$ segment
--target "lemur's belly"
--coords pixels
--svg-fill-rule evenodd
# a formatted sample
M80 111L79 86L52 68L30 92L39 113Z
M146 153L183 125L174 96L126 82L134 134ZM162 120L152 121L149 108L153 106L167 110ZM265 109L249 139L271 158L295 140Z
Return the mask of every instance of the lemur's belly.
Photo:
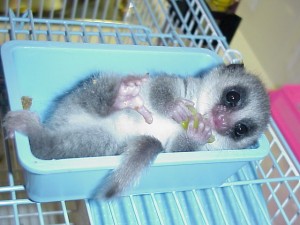
M155 113L151 115L153 115L153 123L150 124L146 123L143 117L135 111L131 110L130 111L122 110L123 111L116 112L107 117L103 118L94 116L90 114L84 113L73 114L68 116L68 121L70 125L80 126L83 128L89 126L101 126L105 130L111 133L116 139L121 141L125 140L131 136L142 135L147 135L152 136L156 138L161 141L162 145L166 148L167 142L176 137L175 135L182 131L182 128L179 124L172 120Z
M153 114L153 122L150 124L146 123L144 119L141 115L133 111L129 113L117 113L109 118L105 119L105 124L113 124L113 128L110 132L115 132L121 138L126 138L133 135L147 135L152 136L160 140L165 148L169 140L175 137L175 135L182 131L182 127L174 121L172 120L157 114Z

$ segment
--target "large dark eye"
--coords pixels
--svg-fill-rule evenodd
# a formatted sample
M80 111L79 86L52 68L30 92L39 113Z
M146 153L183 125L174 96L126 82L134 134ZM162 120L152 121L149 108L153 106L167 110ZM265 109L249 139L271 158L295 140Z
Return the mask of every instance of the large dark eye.
M238 103L240 100L240 95L237 91L231 90L233 91L229 91L226 95L226 101L227 105L229 105L231 107L235 107Z
M240 137L244 135L248 132L248 127L244 124L239 124L235 125L234 131L234 135L237 137Z

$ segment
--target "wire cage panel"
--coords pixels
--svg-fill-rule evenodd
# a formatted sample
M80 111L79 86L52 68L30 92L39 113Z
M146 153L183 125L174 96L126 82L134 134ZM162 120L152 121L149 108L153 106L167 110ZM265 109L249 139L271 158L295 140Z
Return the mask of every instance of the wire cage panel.
M173 192L161 194L154 194L124 197L119 202L100 202L91 200L89 203L93 210L95 221L99 224L172 224L176 225L187 224L270 224L269 216L264 203L260 201L261 195L260 185L252 184L252 185L240 187L238 186L229 186L221 188L216 188L200 190L194 190L182 192ZM234 177L231 179L237 179L238 176L244 176L243 173L248 175L253 165L248 165ZM131 218L137 218L133 221Z
M16 159L12 142L4 141L4 135L1 131L1 147L4 151L0 152L0 218L1 224L99 224L195 224L236 224L237 219L242 222L237 224L300 224L299 211L300 185L299 164L291 152L275 123L271 120L271 124L266 134L271 145L271 151L265 159L243 167L236 175L230 178L219 188L203 190L192 190L184 192L175 192L126 197L114 202L99 202L83 200L67 202L43 203L34 203L28 199L24 190L22 170ZM131 45L186 47L199 47L211 49L230 61L237 56L225 52L229 47L226 42L226 38L220 32L204 2L200 0L187 0L183 1L171 0L155 0L151 1L141 0L115 0L111 1L89 0L21 0L15 1L3 0L0 7L0 43L2 44L11 40L24 40ZM3 79L0 75L1 95L1 119L8 108ZM228 198L235 202L235 210L227 207ZM247 204L247 197L251 198L250 205L257 205L255 213ZM211 197L207 200L206 195Z
M177 5L185 1L177 1L173 0L169 2L161 0L149 1L130 1L127 10L122 19L114 22L110 22L110 17L106 16L101 18L93 17L90 19L79 20L73 13L65 18L57 18L55 17L45 18L40 12L38 17L34 17L34 13L25 11L20 17L20 10L6 10L4 18L9 18L10 24L6 23L3 32L4 40L9 40L5 34L12 26L17 30L11 32L13 39L39 40L98 43L137 44L153 45L199 47L209 48L217 52L221 51L225 51L226 39L220 32L217 27L212 24L213 22L207 13L207 9L202 1L186 1L184 5L184 11ZM81 9L74 2L76 10ZM94 1L84 1L87 5ZM106 1L113 6L114 1ZM84 6L81 10L87 10ZM110 15L110 13L104 13L104 15ZM171 5L168 10L168 4ZM62 12L66 12L62 8Z

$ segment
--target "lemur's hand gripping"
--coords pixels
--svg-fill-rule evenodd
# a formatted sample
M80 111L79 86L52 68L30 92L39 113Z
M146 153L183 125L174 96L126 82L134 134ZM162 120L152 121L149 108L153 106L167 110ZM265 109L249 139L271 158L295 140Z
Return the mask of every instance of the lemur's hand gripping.
M184 99L180 99L175 102L176 103L171 113L171 117L183 127L187 132L187 136L192 139L201 143L201 144L210 143L214 142L215 140L214 135L213 137L212 132L210 126L207 121L202 115L198 113L192 101Z

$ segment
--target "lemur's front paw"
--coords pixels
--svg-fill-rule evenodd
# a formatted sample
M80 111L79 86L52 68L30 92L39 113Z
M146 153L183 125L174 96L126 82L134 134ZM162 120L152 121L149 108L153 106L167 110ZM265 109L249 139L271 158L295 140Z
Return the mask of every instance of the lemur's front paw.
M212 135L212 130L209 124L203 118L198 112L195 116L191 117L190 118L187 129L187 137L192 140L195 141L200 144L204 144L208 143Z
M33 112L26 110L22 110L20 111L11 111L6 114L3 121L3 126L5 129L7 133L7 137L9 138L13 138L14 136L14 132L17 131L22 133L28 136L29 130L37 126L40 126L40 120L37 114Z
M113 105L114 108L118 110L129 108L135 110L142 115L147 123L152 123L153 120L151 112L144 106L144 102L141 96L140 95L140 91L142 84L148 80L148 75L144 75L146 76L130 76L123 78L119 88L117 96Z
M170 113L170 117L176 121L178 123L180 123L187 120L192 116L192 112L190 111L188 107L191 106L195 105L194 104L192 101L185 99L180 99L176 100L171 108Z

